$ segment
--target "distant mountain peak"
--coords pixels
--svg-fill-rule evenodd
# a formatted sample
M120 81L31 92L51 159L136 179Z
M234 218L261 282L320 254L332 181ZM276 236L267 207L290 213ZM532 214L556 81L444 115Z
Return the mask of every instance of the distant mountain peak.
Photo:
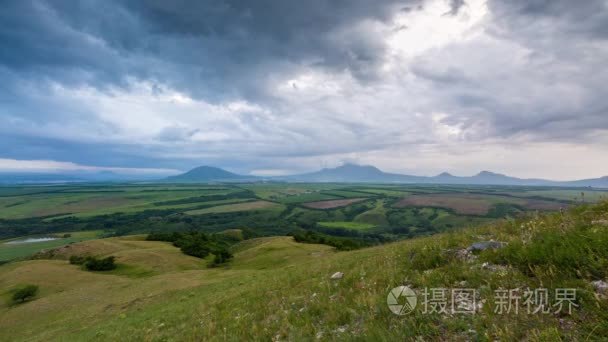
M447 172L443 172L441 173L434 177L454 177L453 175Z
M214 181L230 180L243 179L251 179L255 177L236 174L217 167L209 166L199 166L179 175L169 177L164 180L171 181L201 182Z
M475 176L492 176L497 177L495 176L503 177L507 177L503 174L501 174L485 170L480 172Z
M335 167L336 168L375 168L374 166L368 165L363 165L350 162L346 162L339 166Z
M473 176L463 177L453 175L447 172L443 172L436 176L430 177L399 174L385 172L371 165L363 165L348 162L333 168L327 168L314 172L297 175L273 177L269 179L280 181L331 182L342 182L397 183L446 184L467 184L474 185L478 184L493 185L542 185L565 186L590 186L600 188L608 188L608 176L594 179L589 179L565 182L561 182L538 179L521 179L485 170ZM187 182L191 183L202 182L237 182L258 181L266 178L236 174L217 167L209 166L200 166L182 174L166 178L163 182Z
M363 165L352 163L345 163L340 166L332 169L334 170L366 170L370 171L383 172L374 166L368 165ZM330 170L332 170L331 169L327 169Z

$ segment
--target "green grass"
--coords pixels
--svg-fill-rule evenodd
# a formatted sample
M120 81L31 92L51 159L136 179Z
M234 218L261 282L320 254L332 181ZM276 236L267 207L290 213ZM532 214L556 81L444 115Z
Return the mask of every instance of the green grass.
M373 196L372 194L354 191L340 190L331 190L327 191L323 191L323 195L324 194L337 197L348 198L353 198L368 197Z
M356 216L355 219L356 222L372 224L376 226L384 226L388 225L388 222L386 216L387 209L385 207L385 200L376 200L374 204L374 208Z
M375 225L367 223L355 222L318 222L318 225L328 228L340 228L356 230L365 230L370 229L375 227Z
M304 193L302 194L294 195L281 198L278 200L282 203L289 204L297 204L301 203L321 201L326 200L331 200L340 199L343 197L333 196L328 194L322 193Z
M262 201L254 201L250 202L215 206L210 208L188 211L184 213L191 215L199 215L213 213L224 213L244 211L257 210L278 210L282 208L282 206L278 204L270 202Z
M117 255L117 263L158 271L155 275L137 277L118 274L103 274L83 271L64 260L40 260L17 262L0 266L0 296L7 299L12 290L24 284L40 285L40 292L34 300L18 306L0 305L0 340L145 340L149 341L242 340L379 340L438 340L509 341L518 340L537 341L604 340L608 333L608 301L594 294L591 281L607 277L608 228L596 220L608 219L608 202L599 205L576 208L565 214L541 214L527 218L504 220L488 226L478 227L349 252L336 252L327 246L296 243L288 237L271 237L245 241L234 247L235 258L225 268L208 269L168 244L139 240L141 236L95 240L73 245L74 249L100 255ZM406 285L418 291L428 288L474 288L485 302L475 315L453 315L423 314L419 307L407 316L396 316L387 309L386 297L392 287ZM577 288L577 307L571 315L538 314L514 313L501 315L494 312L494 289L533 288ZM475 242L492 239L506 242L508 247L495 251L487 251L467 260L460 259L457 253ZM329 276L338 271L345 273L341 280L331 280ZM434 211L429 209L419 214L426 216ZM494 268L484 268L484 262L490 262Z
M344 187L344 185L311 183L309 184L245 184L241 185L242 188L250 190L254 192L256 196L262 199L287 203L294 203L298 202L298 197L306 195L318 195L321 191L326 190L338 189Z
M532 190L521 193L522 192L511 192L510 194L517 196L523 197L538 196L546 198L553 198L559 200L573 201L577 202L581 202L582 198L589 202L596 202L608 199L608 191L584 189L579 189L575 190L569 189L553 189L549 190ZM581 195L582 192L585 195Z
M208 187L190 188L159 186L142 187L120 186L107 185L101 188L97 187L84 187L78 186L58 188L44 193L30 188L17 189L7 194L13 194L12 196L0 197L0 218L9 219L18 219L32 217L66 214L78 217L88 217L119 212L138 212L153 209L181 208L178 206L157 206L153 204L159 202L177 200L201 196L224 195L241 190L221 187L214 188Z
M363 187L365 188L355 188L354 190L360 191L373 194L379 195L383 195L389 197L396 197L394 198L404 197L412 193L404 190L392 189L386 189L378 188L380 189L373 188L369 188Z
M40 236L27 236L14 239L2 240L0 242L0 261L4 261L22 258L32 255L42 250L54 248L72 243L98 238L103 233L100 231L86 231L82 232L68 232L72 236L68 238L60 238L56 240L18 244L6 244L6 242L28 238L42 237ZM66 233L58 233L53 235L61 236Z
M86 218L119 212L126 213L136 213L148 210L168 210L185 211L194 209L203 204L204 198L200 202L158 206L154 203L174 201L203 196L224 195L245 190L252 190L251 200L256 198L287 204L295 204L343 198L382 196L394 198L409 197L414 193L426 193L443 192L457 197L472 191L484 193L486 195L476 195L485 203L492 204L505 202L525 206L531 202L526 198L537 196L566 200L580 199L580 189L559 189L534 187L526 188L500 187L479 187L423 185L375 185L333 184L252 184L230 185L179 185L175 184L161 185L157 184L143 185L85 185L0 187L0 219L19 219L54 215L58 217L70 216ZM584 190L588 202L596 201L608 196L608 191ZM239 197L232 202L248 200ZM516 197L501 196L501 193L509 194Z

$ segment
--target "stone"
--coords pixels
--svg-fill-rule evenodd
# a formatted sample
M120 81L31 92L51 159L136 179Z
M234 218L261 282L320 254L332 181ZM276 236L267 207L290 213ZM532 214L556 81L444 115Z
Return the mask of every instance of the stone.
M602 280L596 280L598 281L594 281L591 283L596 292L599 293L605 294L608 293L608 283Z
M343 272L336 272L329 278L333 280L338 280L343 278L344 274Z
M459 249L454 252L455 257L459 260L463 261L470 262L474 261L477 257L477 256L472 254L470 250L466 249Z
M470 251L483 251L489 249L498 249L504 247L505 243L496 241L483 241L481 242L477 242L472 244L467 250Z

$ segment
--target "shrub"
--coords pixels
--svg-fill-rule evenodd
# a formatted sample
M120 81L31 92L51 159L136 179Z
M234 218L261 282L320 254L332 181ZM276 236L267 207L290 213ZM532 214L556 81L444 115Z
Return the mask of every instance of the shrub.
M204 258L209 255L210 251L211 251L208 245L204 241L198 240L185 240L181 242L181 251L185 254L196 257L200 258Z
M227 249L223 249L219 250L214 253L215 255L213 262L211 266L214 267L218 266L221 264L228 262L233 256Z
M88 257L73 255L69 257L69 263L75 265L82 265L86 262L87 258Z
M12 299L14 303L22 303L29 299L33 298L37 293L38 291L38 286L34 285L27 285L19 289L13 294Z
M170 233L156 232L150 232L147 237L146 240L151 241L157 241L174 242L178 240L182 235L181 233L175 232Z
M214 252L226 250L226 251L221 253L221 256L217 258L218 263L222 263L231 257L227 251L227 247L239 241L224 234L218 234L208 235L202 232L193 231L189 232L176 232L168 233L154 232L149 234L146 239L150 241L163 241L172 242L174 246L179 247L184 254L200 258L205 258L211 253L218 255Z
M102 259L98 259L93 257L88 257L84 263L85 269L92 271L107 271L112 270L116 268L115 260L114 256L110 256Z
M347 250L352 250L375 244L378 242L374 239L368 239L370 240L347 237L337 237L309 230L298 229L291 232L289 235L293 236L294 240L300 243L325 244L334 247L338 250L346 251Z

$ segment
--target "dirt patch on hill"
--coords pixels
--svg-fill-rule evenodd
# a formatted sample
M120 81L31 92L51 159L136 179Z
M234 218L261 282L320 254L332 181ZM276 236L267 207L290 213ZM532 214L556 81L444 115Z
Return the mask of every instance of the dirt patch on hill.
M304 203L301 205L308 208L317 209L328 209L346 206L361 201L366 200L366 198L353 198L349 199L332 200L324 201L320 201L314 202Z

